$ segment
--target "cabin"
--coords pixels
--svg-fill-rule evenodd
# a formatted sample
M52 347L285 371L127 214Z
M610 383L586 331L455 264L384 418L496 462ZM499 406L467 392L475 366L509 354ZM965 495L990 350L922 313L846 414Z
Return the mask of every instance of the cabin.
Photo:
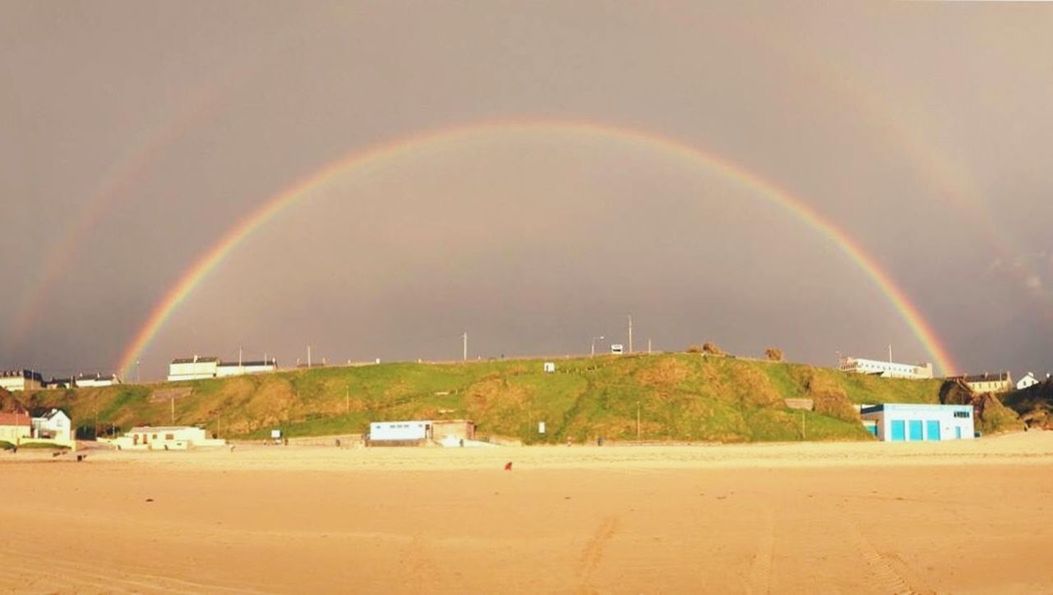
M908 404L898 404L888 403L861 408L861 416L864 426L877 438L882 441L901 442L963 440L974 438L974 413L972 405Z
M222 439L209 439L204 428L186 426L138 426L131 429L125 435L109 441L120 450L186 450L191 448L224 446L227 442Z

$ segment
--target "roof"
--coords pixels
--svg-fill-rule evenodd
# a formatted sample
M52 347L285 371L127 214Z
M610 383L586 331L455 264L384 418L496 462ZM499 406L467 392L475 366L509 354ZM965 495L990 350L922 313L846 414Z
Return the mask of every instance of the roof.
M195 357L189 358L179 358L172 360L171 364L206 363L211 363L219 361L218 357Z
M257 361L245 361L240 363L236 362L220 362L218 367L251 367L272 366L276 365L274 360L263 361L262 359Z
M11 377L30 379L42 380L41 374L27 369L20 370L0 371L0 377L12 378Z
M128 433L144 433L167 432L185 430L199 430L203 429L193 426L159 426L155 427L149 426L137 426L130 429Z
M116 380L116 375L109 375L105 376L101 374L98 373L94 374L79 374L75 379L79 381L84 380Z
M865 414L881 412L887 409L911 410L932 409L936 408L941 409L956 409L960 410L965 409L973 410L973 405L946 404L932 403L886 403L861 408L860 413Z
M31 426L31 419L28 413L18 413L0 412L0 426L23 426L27 427Z
M60 414L68 418L68 417L62 410L58 409L52 409L47 413L42 416L42 418L50 420Z

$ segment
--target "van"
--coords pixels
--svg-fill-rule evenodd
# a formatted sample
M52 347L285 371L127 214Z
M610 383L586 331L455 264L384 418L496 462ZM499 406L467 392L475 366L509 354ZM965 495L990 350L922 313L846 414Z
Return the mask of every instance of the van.
M622 344L612 344L611 347L611 353L613 354L617 354L619 355L624 353L624 348Z

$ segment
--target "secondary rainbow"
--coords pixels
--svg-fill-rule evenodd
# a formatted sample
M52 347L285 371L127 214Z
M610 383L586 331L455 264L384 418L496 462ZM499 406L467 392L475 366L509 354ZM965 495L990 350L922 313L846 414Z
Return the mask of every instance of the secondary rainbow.
M239 222L192 264L154 307L143 325L123 352L117 368L123 375L127 373L176 309L226 256L256 230L307 195L337 178L426 147L454 146L459 142L478 138L515 134L572 135L628 144L676 157L694 166L706 168L733 179L759 196L785 209L802 222L832 240L845 255L860 267L890 302L944 374L952 374L957 368L952 357L918 309L887 272L849 236L794 195L731 161L669 137L631 128L583 121L534 119L484 121L412 135L353 152L300 179L283 191L267 200L261 207Z

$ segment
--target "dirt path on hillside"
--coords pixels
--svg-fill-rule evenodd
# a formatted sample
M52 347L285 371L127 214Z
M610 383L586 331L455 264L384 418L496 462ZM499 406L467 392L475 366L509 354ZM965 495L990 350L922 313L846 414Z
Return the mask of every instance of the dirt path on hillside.
M1046 562L1053 531L1044 520L1053 510L1053 432L943 445L818 444L721 447L524 448L473 450L285 449L276 447L205 453L91 453L84 464L19 454L0 457L0 478L6 495L0 518L5 540L0 553L0 590L22 592L558 592L942 592L1041 592L1053 584L1053 567ZM501 470L506 458L516 461L512 472Z

